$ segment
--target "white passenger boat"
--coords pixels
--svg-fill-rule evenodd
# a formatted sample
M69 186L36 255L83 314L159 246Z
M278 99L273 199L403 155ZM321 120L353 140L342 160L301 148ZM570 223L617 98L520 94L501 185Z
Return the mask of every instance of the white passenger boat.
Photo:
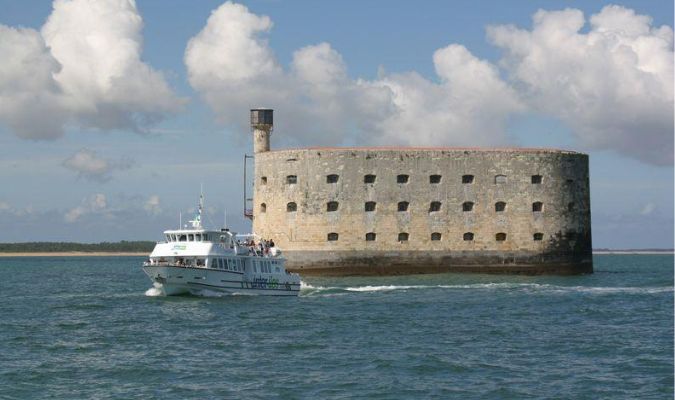
M285 271L285 260L278 248L261 246L259 242L251 244L252 236L248 236L249 240L238 240L237 235L227 229L217 230L206 230L201 225L202 201L200 196L199 212L188 228L164 231L165 241L158 242L143 267L144 272L164 295L191 294L200 294L206 291L214 291L227 293L284 296L298 296L300 289L300 278L298 274Z

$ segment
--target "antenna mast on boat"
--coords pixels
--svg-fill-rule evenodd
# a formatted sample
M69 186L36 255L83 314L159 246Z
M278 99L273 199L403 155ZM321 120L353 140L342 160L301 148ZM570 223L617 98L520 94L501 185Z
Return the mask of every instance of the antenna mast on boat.
M202 223L203 203L203 186L201 190L200 188L200 195L198 207L198 212L194 219L190 221L192 228L202 228Z

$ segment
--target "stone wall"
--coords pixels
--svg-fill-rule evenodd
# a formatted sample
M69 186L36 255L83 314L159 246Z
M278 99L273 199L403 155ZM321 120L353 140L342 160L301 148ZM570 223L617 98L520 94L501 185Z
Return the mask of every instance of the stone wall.
M253 228L261 237L274 239L288 257L288 268L309 272L339 274L398 273L473 269L492 272L566 272L588 272L592 271L588 156L580 153L545 149L444 149L312 148L257 153L255 163L254 215ZM365 202L375 202L375 211L365 211ZM398 202L409 202L407 211L399 211ZM376 175L373 183L364 183L364 175ZM397 183L397 175L408 175L407 183ZM462 183L463 175L473 175L472 183ZM337 210L329 211L328 202L337 202ZM542 211L533 211L534 202L542 203ZM474 203L470 211L464 211L464 202ZM497 202L506 203L503 211L496 211ZM433 211L431 202L440 202L440 209ZM337 181L329 184L328 175L337 175ZM296 211L287 211L290 202L296 203ZM366 240L367 233L375 233L375 240ZM464 240L467 233L473 234L473 240ZM505 240L497 240L497 234L505 234Z

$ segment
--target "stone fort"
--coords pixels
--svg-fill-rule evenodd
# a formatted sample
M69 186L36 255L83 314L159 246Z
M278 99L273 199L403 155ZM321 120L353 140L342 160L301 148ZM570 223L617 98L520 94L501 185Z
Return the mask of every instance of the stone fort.
M255 109L250 111L254 140L255 176L252 204L247 214L253 220L253 230L263 238L272 239L285 253L288 269L305 274L341 275L385 275L460 271L469 272L537 274L543 273L568 274L593 272L592 257L588 155L572 151L528 148L420 148L394 147L318 148L270 150L270 138L273 126L273 110Z

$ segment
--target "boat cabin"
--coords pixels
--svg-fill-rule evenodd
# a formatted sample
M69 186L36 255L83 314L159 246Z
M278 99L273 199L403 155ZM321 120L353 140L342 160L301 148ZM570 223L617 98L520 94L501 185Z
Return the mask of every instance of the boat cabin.
M235 243L234 238L235 234L227 230L218 231L196 230L188 229L190 230L171 230L163 232L167 243L180 242L201 242L220 243L226 248L234 248Z

